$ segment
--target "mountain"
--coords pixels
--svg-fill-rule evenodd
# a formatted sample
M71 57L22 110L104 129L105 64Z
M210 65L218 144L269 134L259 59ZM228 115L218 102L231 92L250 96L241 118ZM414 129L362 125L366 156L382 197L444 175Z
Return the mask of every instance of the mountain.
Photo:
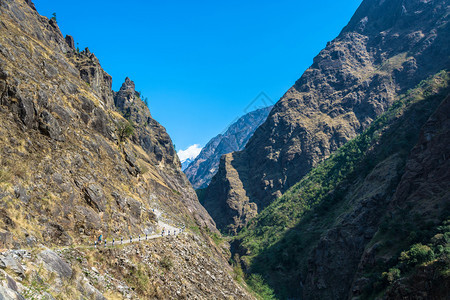
M182 161L181 160L182 168L181 166L182 171L185 171L194 160L189 158L186 159Z
M276 104L265 121L256 131L244 149L222 157L218 171L205 192L204 205L221 230L235 234L261 211L305 176L311 169L349 141L366 130L375 119L390 108L399 95L414 87L420 82L450 65L449 50L450 43L447 1L394 0L388 1L364 0L350 21L337 38L332 41L314 58L313 63Z
M233 279L233 271L228 263L229 255L225 242L219 239L212 219L198 201L196 194L183 172L171 140L164 127L154 120L131 80L127 77L120 90L114 93L111 88L112 78L102 68L97 57L87 49L79 53L71 36L63 37L55 20L40 16L30 0L0 0L0 249L0 299L82 299L217 298L236 298L253 299L243 285ZM150 241L138 241L138 237L153 233L159 233ZM108 244L101 247L93 247L100 234ZM134 242L118 246L119 238L127 240L132 235ZM175 229L179 231L184 225L185 233L173 237ZM159 237L165 227L165 237ZM172 235L167 237L167 229L172 231Z
M240 232L233 243L235 261L240 261L249 278L249 283L259 282L258 290L272 291L278 299L417 299L418 294L427 299L445 299L449 293L450 248L450 189L449 154L450 120L450 74L448 70L431 76L398 98L388 110L379 117L359 136L348 142L327 159L316 166L300 181L267 207ZM260 285L264 280L268 285L264 290Z
M270 106L249 113L243 116L227 128L226 132L218 135L210 140L197 157L184 171L195 190L196 189L202 189L208 186L212 178L217 172L221 156L232 152L242 150L245 146L250 138L258 127L265 121L272 107Z

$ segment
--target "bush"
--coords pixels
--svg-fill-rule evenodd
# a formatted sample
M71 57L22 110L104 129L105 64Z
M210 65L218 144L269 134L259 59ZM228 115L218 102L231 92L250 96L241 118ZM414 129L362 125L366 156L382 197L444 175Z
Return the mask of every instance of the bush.
M400 270L396 268L393 268L389 269L389 272L383 272L382 274L382 278L389 284L393 283L396 279L400 278Z
M166 256L162 258L160 262L160 265L167 270L169 270L173 267L173 263L171 259L169 258L171 257Z
M118 138L120 143L124 142L126 138L130 137L133 134L134 130L133 124L129 121L124 122L120 121L119 121L117 125L117 132Z
M263 277L259 274L253 274L249 276L249 277L246 281L250 288L256 293L263 299L275 299L274 291L265 283Z
M412 246L409 251L403 252L401 253L400 260L408 265L413 266L431 261L434 259L434 253L432 249L428 246L427 245L423 245L419 243Z

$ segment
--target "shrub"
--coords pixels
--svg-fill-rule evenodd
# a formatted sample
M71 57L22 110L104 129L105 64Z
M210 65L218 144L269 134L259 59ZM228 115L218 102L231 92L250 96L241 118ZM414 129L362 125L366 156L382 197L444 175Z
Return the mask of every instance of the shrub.
M118 138L120 143L124 142L125 140L133 134L134 130L133 124L129 121L124 122L120 121L119 121L117 125L117 132Z
M275 299L274 292L265 282L263 278L260 274L253 274L249 276L249 277L246 281L250 288L256 293L263 299Z
M392 268L388 270L390 271L388 272L383 272L382 274L382 278L389 284L390 284L396 280L396 279L400 278L400 270L396 268Z
M400 260L408 265L413 266L427 262L432 261L434 258L434 253L432 249L428 246L427 245L423 245L419 243L412 246L408 251L404 252L401 253Z
M169 270L173 267L173 263L171 259L169 258L171 257L166 256L161 259L160 264L164 269Z

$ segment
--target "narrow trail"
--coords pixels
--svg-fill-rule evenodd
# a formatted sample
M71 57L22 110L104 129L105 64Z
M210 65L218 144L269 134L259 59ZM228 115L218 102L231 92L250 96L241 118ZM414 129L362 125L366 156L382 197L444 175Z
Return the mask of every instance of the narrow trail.
M169 224L161 220L162 216L162 212L156 209L151 210L156 216L158 221L156 226L161 229L161 233L143 234L137 237L124 236L116 238L106 238L100 242L96 241L88 246L77 246L77 248L92 247L100 248L105 247L109 247L129 244L134 243L138 243L154 239L161 238L178 235L184 232L185 226L180 227L176 227Z

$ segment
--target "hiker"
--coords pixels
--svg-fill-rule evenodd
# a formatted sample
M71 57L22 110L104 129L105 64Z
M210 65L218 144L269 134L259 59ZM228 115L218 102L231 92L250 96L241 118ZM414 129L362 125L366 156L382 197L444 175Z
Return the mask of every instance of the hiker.
M112 246L114 246L115 240L113 237Z
M147 232L146 234L146 241L147 239Z
M95 248L97 247L97 241L94 242Z
M100 235L98 238L98 242L101 243L102 241L102 237L104 236Z
M123 244L123 237L121 237L121 244Z
M139 243L141 239L141 235L139 233Z
M132 236L130 236L130 243L132 243Z

